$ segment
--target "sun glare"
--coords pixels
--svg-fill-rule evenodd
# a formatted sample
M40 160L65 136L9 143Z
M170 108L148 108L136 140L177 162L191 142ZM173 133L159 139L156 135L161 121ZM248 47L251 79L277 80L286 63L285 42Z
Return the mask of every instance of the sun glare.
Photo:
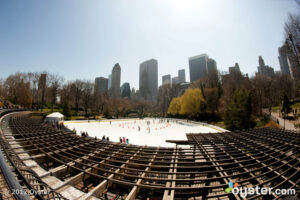
M198 11L204 7L205 5L205 1L203 0L171 0L170 3L171 7L173 7L175 12L178 14L185 14Z

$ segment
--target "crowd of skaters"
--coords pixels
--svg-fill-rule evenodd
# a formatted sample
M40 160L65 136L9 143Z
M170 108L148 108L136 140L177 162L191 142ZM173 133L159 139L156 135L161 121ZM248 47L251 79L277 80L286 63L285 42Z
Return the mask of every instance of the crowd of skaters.
M119 137L119 139L120 143L127 144L129 144L129 139L124 137Z
M177 120L163 119L159 119L157 123L155 118L152 121L152 125L157 124L163 124L163 125L160 129L166 128L171 126L170 122L177 123L179 122ZM129 128L135 129L136 120L133 122L123 122L119 123L119 127L126 128L131 129ZM151 120L147 120L144 122L148 127L145 128L148 133L150 133L151 129ZM140 125L138 125L137 128L138 131L142 131L140 130L142 129ZM153 130L158 130L159 128L160 127L152 127ZM138 123L141 124L141 122Z
M165 128L172 125L169 124L171 123L169 122L178 123L178 121L176 120L163 119L159 119L157 123L157 124L161 124L166 123L166 126L160 128L160 129ZM121 137L119 137L119 142L123 144L129 144L129 138ZM135 124L137 123L135 119L135 121L130 123L131 122L124 122L119 124L119 128L121 126L124 128L127 124L129 129L129 124ZM151 120L148 120L144 122L146 123L148 127L145 129L149 132L147 133L150 133ZM88 132L82 131L80 132L82 137L89 137ZM104 135L103 134L102 141L110 141L109 137ZM137 127L139 132L140 130L141 132L141 126L139 125ZM71 131L75 134L76 134L76 132L75 128ZM156 119L153 119L152 124L155 124ZM97 140L97 136L95 136L95 140ZM112 121L111 121L108 123L112 124ZM60 128L59 124L56 125ZM156 129L157 131L157 128Z

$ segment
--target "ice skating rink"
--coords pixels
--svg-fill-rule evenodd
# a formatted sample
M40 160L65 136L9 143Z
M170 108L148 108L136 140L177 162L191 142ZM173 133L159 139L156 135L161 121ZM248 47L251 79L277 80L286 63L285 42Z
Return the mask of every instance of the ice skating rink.
M146 118L142 120L136 119L117 119L113 120L91 121L65 121L65 126L71 130L75 129L78 135L81 135L81 131L87 132L90 137L96 137L100 139L105 135L105 137L109 137L110 141L119 142L119 138L122 137L128 138L130 144L139 145L155 146L168 147L172 147L175 145L170 143L166 143L166 140L186 140L186 133L206 133L221 132L225 130L217 127L210 127L209 125L183 121L169 119L169 123L166 119L160 119Z

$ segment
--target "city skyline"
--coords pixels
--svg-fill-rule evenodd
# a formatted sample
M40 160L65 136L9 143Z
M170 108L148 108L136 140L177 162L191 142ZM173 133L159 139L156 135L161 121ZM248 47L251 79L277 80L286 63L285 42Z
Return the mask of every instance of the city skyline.
M108 77L114 64L119 62L123 70L121 83L130 82L131 86L138 89L138 76L139 64L145 60L152 58L158 60L158 85L161 85L161 77L166 74L175 77L179 69L185 69L186 81L190 81L189 73L188 57L202 53L206 53L214 58L220 71L228 71L228 67L237 62L240 64L242 72L253 76L257 70L257 57L261 55L268 64L276 71L280 70L278 58L278 47L282 46L284 40L283 33L283 26L289 12L295 13L298 9L294 1L269 1L222 1L190 1L185 4L181 1L165 2L154 1L144 2L133 1L129 2L121 1L117 5L107 1L92 1L88 4L83 4L79 1L69 2L52 1L40 3L35 1L21 2L4 1L0 2L0 25L4 28L0 35L0 66L2 70L1 78L5 78L14 72L46 71L63 74L67 80L80 78L93 80L97 77ZM140 15L140 19L135 18ZM132 77L133 72L136 76Z

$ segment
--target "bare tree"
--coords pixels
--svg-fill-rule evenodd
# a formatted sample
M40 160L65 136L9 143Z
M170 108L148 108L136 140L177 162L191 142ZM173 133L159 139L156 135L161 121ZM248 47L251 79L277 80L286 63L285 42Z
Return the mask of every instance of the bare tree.
M51 106L51 110L53 113L54 105L56 104L56 100L58 95L58 91L61 86L61 85L63 81L63 77L58 74L49 74L47 81L48 79L49 88L50 100Z
M78 79L76 80L75 81L71 83L71 88L73 95L74 99L74 103L76 114L77 116L78 114L80 104L81 96L83 88L83 81L82 81Z
M89 81L84 81L82 87L82 97L85 113L86 116L88 116L88 109L90 105L92 97L93 85L94 84Z

